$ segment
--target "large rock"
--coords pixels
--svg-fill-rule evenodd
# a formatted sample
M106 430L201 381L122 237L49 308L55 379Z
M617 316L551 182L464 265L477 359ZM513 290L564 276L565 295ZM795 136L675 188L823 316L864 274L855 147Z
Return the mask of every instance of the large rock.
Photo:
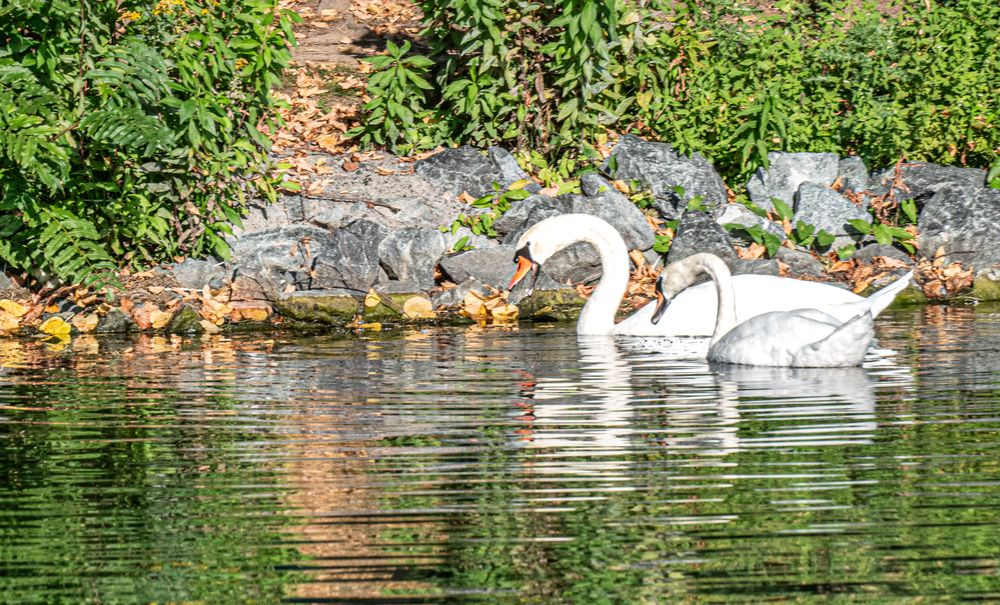
M382 266L390 278L413 283L426 290L434 286L434 268L447 250L446 238L439 230L415 227L410 227L391 233L378 245L378 252Z
M946 188L981 188L985 186L986 170L953 167L921 162L903 163L899 168L903 187L893 187L893 197L898 200L914 198L919 205L939 191ZM874 195L885 196L893 185L896 169L892 167L873 174L870 180L870 190Z
M230 262L234 270L234 284L243 296L273 300L290 285L300 289L308 284L316 259L334 247L333 235L329 231L310 225L291 225L283 227L245 234L233 244Z
M773 207L772 198L777 198L792 207L795 194L803 183L812 183L824 186L831 186L838 176L839 166L838 155L831 153L805 153L769 152L768 157L768 169L759 168L746 185L751 201L758 206L767 210Z
M228 263L209 260L188 258L162 271L167 274L173 276L180 286L184 288L200 289L207 285L214 289L220 288L228 282L231 278L232 271Z
M508 210L494 222L493 228L503 237L503 243L508 244L516 243L521 234L531 226L546 218L571 212L572 200L564 196L556 199L541 195L533 195L523 200L514 202Z
M441 269L452 282L459 284L471 279L498 288L505 288L513 274L515 267L513 260L516 251L514 245L502 245L495 248L475 249L446 256L440 262Z
M595 248L589 243L579 242L566 248L549 258L542 266L536 289L557 289L563 286L593 282L599 279L602 275L600 256Z
M797 225L799 221L814 227L817 233L821 230L836 236L832 245L834 249L855 243L849 235L855 232L847 221L856 219L871 223L873 219L868 212L852 203L836 191L828 187L808 182L804 182L800 187L795 197L795 212L792 223Z
M701 211L692 210L687 212L681 217L678 228L667 256L667 262L677 261L699 252L706 252L714 254L724 259L733 259L737 257L731 238L722 226L717 223L709 214Z
M571 211L575 213L589 214L603 219L613 226L623 238L628 249L648 250L655 242L655 235L650 225L642 213L634 204L600 176L591 173L584 175L581 179L582 196L571 196Z
M820 278L824 277L824 268L822 262L817 259L807 252L781 247L776 253L774 258L787 266L791 276L800 276L814 278Z
M903 262L908 265L913 265L912 259L904 252L890 245L884 245L875 243L858 249L851 257L863 263L871 263L877 257L886 257Z
M614 167L613 173L616 179L640 181L650 188L656 200L656 207L665 218L672 219L683 213L692 199L699 195L703 207L710 210L727 202L727 193L723 181L712 165L697 152L689 157L677 152L670 144L645 141L632 135L621 136L605 167ZM683 188L683 194L679 195L675 188Z
M416 162L414 169L417 174L437 185L456 194L466 192L475 197L479 197L494 191L494 182L503 190L516 181L529 178L507 151L497 147L490 147L485 154L479 150L468 146L463 146L458 148L448 149L428 158ZM528 185L529 190L538 191L537 185Z
M359 219L334 232L330 240L330 245L318 253L311 272L310 289L344 289L359 294L366 293L378 278L379 260L378 246L389 234L388 229L369 220Z
M866 190L868 186L869 178L868 170L861 158L857 156L852 156L840 159L838 163L838 174L844 189L859 192Z
M740 225L747 228L760 227L766 232L776 236L779 240L784 241L787 237L781 225L756 215L745 206L741 204L734 203L719 207L713 214L717 223L724 227L727 225Z
M919 249L929 258L940 247L944 248L946 263L958 261L967 266L972 266L978 274L1000 265L1000 190L966 186L957 187L953 186L941 189L926 201L918 219Z

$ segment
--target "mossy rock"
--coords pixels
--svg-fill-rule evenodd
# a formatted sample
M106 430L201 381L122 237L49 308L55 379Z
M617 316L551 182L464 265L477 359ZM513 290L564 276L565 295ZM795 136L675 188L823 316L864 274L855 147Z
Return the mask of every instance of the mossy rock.
M166 332L170 334L200 334L204 332L204 327L200 324L202 317L189 305L185 304L176 312L166 328Z
M522 320L539 321L574 321L578 319L581 310L586 301L574 289L564 289L560 290L536 290L528 297L520 301L517 305L519 309L519 315Z
M972 293L972 297L981 301L1000 301L1000 281L996 280L990 279L984 275L980 275L974 278Z
M928 304L928 299L920 287L911 282L906 288L899 293L888 308L895 308L912 305L923 304Z
M343 326L351 322L359 310L359 302L353 296L326 294L321 291L299 291L285 296L273 303L275 310L283 316L303 322L320 323Z
M128 315L118 308L113 308L108 311L106 315L100 319L94 333L103 334L124 334L136 330L137 326Z

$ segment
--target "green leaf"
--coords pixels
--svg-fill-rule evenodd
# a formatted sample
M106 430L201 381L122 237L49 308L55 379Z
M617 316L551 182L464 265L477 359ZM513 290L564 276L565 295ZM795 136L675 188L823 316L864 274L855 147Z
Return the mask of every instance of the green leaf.
M778 198L772 197L771 202L777 215L783 220L791 221L794 215L792 209L784 202Z
M872 227L871 223L862 219L849 219L848 222L858 233L866 235L872 233Z

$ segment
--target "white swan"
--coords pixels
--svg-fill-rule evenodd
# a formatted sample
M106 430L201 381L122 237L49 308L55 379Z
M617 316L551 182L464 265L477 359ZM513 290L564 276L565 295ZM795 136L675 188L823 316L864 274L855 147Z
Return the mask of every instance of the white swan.
M529 271L534 272L531 288L538 274L538 267L559 251L576 242L588 242L596 248L601 258L602 278L581 312L577 326L578 334L606 334L652 336L708 336L712 334L717 312L716 288L710 282L693 286L676 295L657 324L650 322L656 303L649 303L616 325L614 318L626 290L629 277L629 260L625 243L618 232L607 222L595 216L583 214L565 214L544 219L525 231L518 240L515 260L517 267L507 289L522 281ZM898 292L896 283L866 299L841 288L827 284L766 275L736 275L731 278L737 301L736 311L738 322L771 311L816 308L845 321L867 310L875 317L890 303ZM907 278L899 290L909 282Z
M820 310L809 308L787 311L771 311L738 323L736 311L737 301L730 272L723 260L713 254L699 253L667 266L656 282L657 308L651 320L655 325L667 308L672 298L703 274L710 275L716 290L718 301L716 321L707 356L709 361L746 365L788 367L847 367L860 364L874 336L872 314L867 308L846 322Z

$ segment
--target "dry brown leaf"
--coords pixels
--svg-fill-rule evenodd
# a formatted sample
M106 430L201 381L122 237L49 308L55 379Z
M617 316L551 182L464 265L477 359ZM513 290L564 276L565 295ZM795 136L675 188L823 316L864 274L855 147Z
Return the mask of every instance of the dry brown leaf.
M644 256L641 251L637 250L632 250L629 252L629 256L633 263L637 267L642 267L646 265L646 260Z
M380 166L376 168L376 172L380 175L387 176L396 174L396 171Z
M742 259L750 260L755 259L763 258L766 252L766 246L754 242L744 249L737 249L738 256Z
M167 326L173 317L173 313L162 311L155 309L150 312L149 319L151 325L153 329L161 329Z
M72 325L81 333L87 333L95 330L99 322L99 316L95 313L89 313L85 314L76 314L71 320Z
M469 204L475 202L477 198L473 196L466 191L463 191L457 198L464 203Z
M630 190L629 186L622 180L615 180L611 183L620 193L629 194Z
M470 291L465 296L462 303L462 309L461 313L475 319L485 316L486 310L483 304L484 298L474 291Z
M351 172L357 171L361 166L356 162L351 161L349 160L343 161L342 168L344 171Z
M404 316L410 319L428 318L432 318L436 317L431 301L423 296L415 296L408 299L404 302L403 309Z
M874 263L883 268L888 269L902 268L904 269L909 267L909 265L901 260L885 256L876 256L872 259Z

